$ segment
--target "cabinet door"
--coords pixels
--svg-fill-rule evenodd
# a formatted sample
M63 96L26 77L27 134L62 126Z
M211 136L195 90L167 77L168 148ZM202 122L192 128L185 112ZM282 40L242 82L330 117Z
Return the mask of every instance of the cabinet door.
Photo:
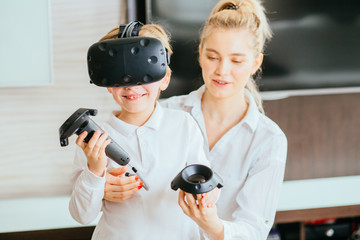
M0 0L0 29L1 33L0 44L0 87L35 86L50 85L52 82L51 32L50 13L50 0L38 0L34 1L24 0Z

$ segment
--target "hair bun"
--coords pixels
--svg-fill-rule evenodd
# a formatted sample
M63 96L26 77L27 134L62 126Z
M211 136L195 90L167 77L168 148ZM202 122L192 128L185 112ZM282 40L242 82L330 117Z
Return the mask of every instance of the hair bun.
M231 2L228 2L228 3L224 5L222 9L219 11L224 10L237 10L241 7L240 6L235 4Z

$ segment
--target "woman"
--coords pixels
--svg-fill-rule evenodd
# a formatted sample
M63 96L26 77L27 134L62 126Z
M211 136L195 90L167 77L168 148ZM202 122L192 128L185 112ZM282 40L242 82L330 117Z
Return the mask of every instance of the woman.
M170 108L181 109L190 113L199 125L205 140L205 150L213 170L221 176L225 183L215 207L205 207L198 205L191 196L183 192L179 193L179 204L185 214L192 218L206 233L207 237L214 239L266 239L273 224L284 174L287 150L287 143L286 136L274 122L264 115L261 98L253 77L260 69L262 61L265 42L271 38L271 31L262 6L257 0L222 0L215 6L202 31L199 48L199 60L205 85L188 95L172 97L162 102L163 106ZM110 173L108 183L112 181ZM104 196L110 195L110 190Z
M205 85L186 96L173 97L163 102L164 106L171 108L182 109L190 113L197 122L203 134L205 140L207 156L214 171L218 173L224 180L224 187L216 204L217 214L216 209L199 207L188 194L181 192L179 196L179 203L185 214L192 218L213 239L266 239L273 224L284 174L287 149L287 141L285 135L275 123L264 115L261 99L253 77L260 69L262 61L265 42L271 38L271 31L262 6L257 0L222 0L214 8L205 24L201 35L199 49L199 60Z

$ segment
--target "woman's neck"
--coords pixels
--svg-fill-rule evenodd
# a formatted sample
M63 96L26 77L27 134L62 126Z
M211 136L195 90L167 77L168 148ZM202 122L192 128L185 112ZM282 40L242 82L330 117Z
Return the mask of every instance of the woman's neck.
M207 117L213 121L216 121L221 124L225 124L228 122L239 122L244 116L247 110L248 105L245 98L245 94L241 94L228 98L216 98L214 97L206 91L203 96L201 103L202 111Z
M206 130L209 148L210 151L215 145L228 131L242 120L246 114L248 108L248 104L246 102L244 94L230 98L219 99L212 96L209 93L205 92L202 98L201 104Z

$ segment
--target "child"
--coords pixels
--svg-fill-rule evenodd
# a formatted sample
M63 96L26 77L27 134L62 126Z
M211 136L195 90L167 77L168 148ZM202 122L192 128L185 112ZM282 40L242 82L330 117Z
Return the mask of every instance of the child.
M188 164L196 163L208 165L204 150L203 138L197 125L190 115L182 111L162 108L157 102L160 91L165 90L169 84L171 72L168 67L166 76L159 81L144 85L126 87L108 88L108 91L122 109L118 111L114 111L109 122L103 126L106 133L95 132L89 142L85 143L86 132L79 135L76 142L80 148L76 151L74 177L74 185L69 206L70 213L75 220L82 224L87 224L94 220L102 210L102 216L95 229L92 239L200 239L200 231L196 224L184 214L178 204L178 193L170 189L171 180ZM104 200L106 172L120 167L116 162L107 159L104 150L109 143L108 134L130 155L130 162L144 176L150 187L149 192L143 189L141 180L134 176L126 177L117 172L118 185L106 185L106 188L112 188L117 197L113 197L113 201ZM157 38L161 40L166 49L171 53L168 36L160 26L149 24L142 27L138 36ZM115 28L101 40L117 38L120 28Z

